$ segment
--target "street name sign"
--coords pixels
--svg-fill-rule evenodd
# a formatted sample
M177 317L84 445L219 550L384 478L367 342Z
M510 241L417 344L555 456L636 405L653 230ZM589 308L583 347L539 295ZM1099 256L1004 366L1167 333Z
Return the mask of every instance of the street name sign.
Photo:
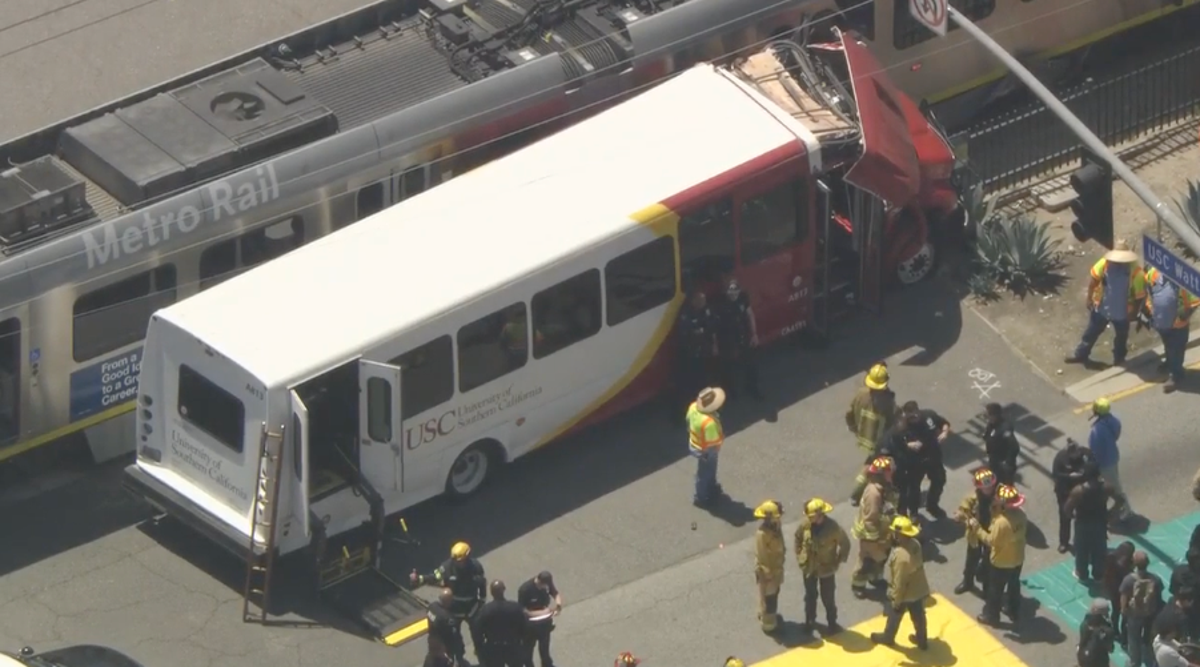
M1159 270L1165 278L1173 282L1194 294L1200 294L1200 271L1168 250L1163 245L1147 235L1143 235L1143 256L1145 264Z

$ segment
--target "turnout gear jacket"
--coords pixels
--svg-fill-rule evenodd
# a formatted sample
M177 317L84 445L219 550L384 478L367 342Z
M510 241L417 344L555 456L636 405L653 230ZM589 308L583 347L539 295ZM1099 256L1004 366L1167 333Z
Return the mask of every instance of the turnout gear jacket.
M486 600L487 582L482 564L475 558L469 557L460 561L452 559L447 560L430 574L418 576L418 583L422 585L432 582L441 587L449 588L452 592L456 604L460 604Z
M990 562L994 567L1008 569L1023 565L1027 531L1027 520L1024 512L1019 509L1007 508L995 513L990 528L977 527L975 531L978 538L990 548Z
M852 534L857 540L874 541L881 541L887 538L888 532L889 519L886 512L890 490L882 483L873 480L866 487L860 500L859 514L852 528Z
M914 539L901 539L892 551L888 563L889 577L888 598L894 607L900 604L923 601L931 593L923 565L923 557L920 543Z
M892 427L898 419L899 411L894 393L890 390L872 390L864 386L855 395L846 414L846 422L850 431L855 434L859 448L869 451L874 451L876 446L888 429Z
M784 573L784 566L786 549L780 526L776 525L772 526L763 526L758 529L756 535L756 561L755 574L760 580L764 578L782 581Z
M805 577L827 578L833 576L840 565L848 561L850 554L850 541L846 531L831 518L827 516L820 526L815 526L807 519L802 521L795 534L795 553L799 567Z
M981 528L988 529L991 523L991 498L987 497L981 501L979 491L971 491L962 501L958 507L955 516L957 521L965 523L967 519L975 519ZM975 530L966 529L966 537L969 547L978 547L980 540Z

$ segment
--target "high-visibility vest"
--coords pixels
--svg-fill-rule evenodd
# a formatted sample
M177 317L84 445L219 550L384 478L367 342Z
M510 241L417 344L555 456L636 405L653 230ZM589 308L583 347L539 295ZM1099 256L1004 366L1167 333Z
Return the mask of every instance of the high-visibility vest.
M1175 285L1178 302L1175 321L1172 328L1187 328L1189 324L1188 320L1193 311L1200 307L1200 299L1180 286ZM1149 268L1144 276L1148 285L1155 285L1161 280L1166 280L1156 268ZM1153 315L1153 299L1148 297L1146 301L1149 312Z
M723 443L724 435L719 419L714 415L700 412L694 401L689 407L687 415L689 434L689 443L691 447L702 452L712 448L720 447Z
M1131 267L1129 282L1129 293L1126 298L1128 315L1131 319L1136 314L1139 305L1145 298L1146 275L1141 266L1135 265ZM1103 302L1107 288L1106 274L1107 270L1107 260L1102 258L1095 263L1091 269L1090 276L1094 282L1100 283L1100 288L1094 291L1092 301L1095 308L1099 309Z

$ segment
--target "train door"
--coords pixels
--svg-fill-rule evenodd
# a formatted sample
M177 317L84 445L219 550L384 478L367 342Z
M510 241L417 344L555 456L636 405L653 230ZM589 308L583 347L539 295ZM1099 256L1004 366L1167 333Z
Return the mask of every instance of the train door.
M735 195L735 226L737 231L738 265L736 274L754 309L760 338L764 343L806 326L812 315L810 306L816 266L815 235L811 233L812 203L810 180L792 177L796 170L795 163L788 163L775 172L777 176L758 179Z
M359 448L360 470L375 489L382 493L396 488L402 491L403 469L403 456L401 418L401 368L367 360L359 360Z
M17 317L0 320L0 445L10 444L19 439L21 406L20 401L21 385L20 380L22 360L21 322ZM30 366L36 366L38 359L30 358Z

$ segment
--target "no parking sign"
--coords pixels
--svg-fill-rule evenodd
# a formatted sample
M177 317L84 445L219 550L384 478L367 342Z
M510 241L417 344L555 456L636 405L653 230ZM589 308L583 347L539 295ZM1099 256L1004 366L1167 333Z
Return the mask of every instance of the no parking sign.
M948 24L947 0L910 0L909 7L911 15L919 22L941 37L946 35Z

